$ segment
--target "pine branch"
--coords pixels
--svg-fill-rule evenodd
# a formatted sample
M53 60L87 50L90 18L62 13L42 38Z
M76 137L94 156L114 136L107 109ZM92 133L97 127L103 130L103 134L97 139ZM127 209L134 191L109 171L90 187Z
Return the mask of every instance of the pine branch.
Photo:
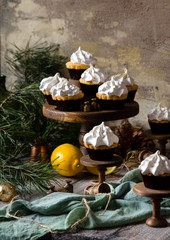
M51 180L55 181L59 186L60 183L56 180L60 177L59 176L56 171L54 171L50 163L46 164L41 164L43 163L38 162L31 164L27 162L23 163L22 164L17 162L17 165L8 165L4 164L0 165L0 179L1 184L4 182L9 182L15 186L18 194L25 196L26 194L30 194L34 191L32 190L35 189L39 192L41 193L46 191L47 190Z

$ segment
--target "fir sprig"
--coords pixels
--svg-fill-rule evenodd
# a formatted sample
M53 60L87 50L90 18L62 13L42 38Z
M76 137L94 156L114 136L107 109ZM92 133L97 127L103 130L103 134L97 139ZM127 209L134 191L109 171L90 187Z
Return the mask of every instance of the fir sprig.
M30 40L29 40L24 48L21 48L15 45L13 45L14 49L9 49L7 54L6 59L7 62L10 67L10 69L17 77L20 81L28 85L34 82L39 82L42 78L55 75L57 71L61 73L61 72L64 67L65 62L67 61L67 57L65 57L59 54L59 44L51 44L49 45L45 42L40 43L40 41L39 41L32 45L30 45ZM24 78L24 82L23 81Z
M17 77L17 82L16 89L12 92L8 92L7 94L0 104L0 184L3 182L11 182L17 189L21 193L29 193L33 187L38 191L44 191L51 180L58 179L58 176L52 168L50 163L43 164L39 162L31 164L29 162L30 151L35 142L42 141L49 142L49 154L60 144L68 142L78 146L78 137L80 126L79 124L71 124L48 119L42 115L42 107L45 101L43 94L39 91L39 84L42 78L55 75L55 73L61 71L67 58L59 55L59 45L53 44L48 46L46 43L37 43L30 47L30 40L24 48L20 48L14 44L15 50L8 50L9 55L6 58L10 68ZM21 160L23 159L27 158L27 162Z
M33 191L33 189L41 193L46 191L47 190L51 180L55 181L58 184L60 184L58 180L57 180L59 176L56 171L54 171L50 163L43 164L40 162L33 163L31 164L27 162L23 162L22 164L18 162L14 162L16 163L12 165L2 164L0 166L0 175L1 183L5 182L9 182L15 186L16 188L17 193L24 197L27 194L31 194Z

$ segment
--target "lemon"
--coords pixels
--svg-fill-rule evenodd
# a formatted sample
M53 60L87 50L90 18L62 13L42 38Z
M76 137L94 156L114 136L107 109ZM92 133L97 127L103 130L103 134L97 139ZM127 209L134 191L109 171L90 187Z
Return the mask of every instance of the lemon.
M84 167L80 162L80 159L83 155L80 150L80 149L71 144L67 143L60 145L54 149L51 155L51 163L54 169L60 174L64 176L71 177L76 175L82 171Z
M97 167L86 167L89 172L95 175L98 175ZM105 175L108 175L115 171L116 167L117 166L112 166L114 167L107 167L107 170L105 171Z

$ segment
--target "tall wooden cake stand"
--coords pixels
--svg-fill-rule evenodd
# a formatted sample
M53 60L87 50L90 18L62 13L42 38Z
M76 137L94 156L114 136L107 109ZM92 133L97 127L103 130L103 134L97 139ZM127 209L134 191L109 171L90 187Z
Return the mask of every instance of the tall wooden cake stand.
M82 164L86 166L97 167L98 169L99 184L100 186L103 182L105 178L105 173L106 167L121 164L123 160L120 156L114 157L114 155L112 161L107 161L107 159L103 159L103 161L95 161L91 159L90 159L84 146L83 145L83 139L84 135L92 129L95 125L99 125L101 122L105 121L109 121L122 119L132 117L138 114L139 110L139 106L137 102L133 102L129 103L126 103L123 109L121 110L104 110L88 112L80 111L69 112L65 111L60 111L56 109L56 106L45 103L43 106L43 115L48 118L60 121L74 123L81 123L80 136L79 134L80 149L83 153L84 157L80 160ZM105 193L105 188L104 191Z
M134 185L133 190L137 195L140 195L146 197L150 197L151 202L152 200L153 209L152 216L146 220L146 224L151 227L165 227L169 224L168 223L165 219L160 216L160 204L162 200L162 198L170 197L170 190L156 190L150 189L145 187L143 182L137 183L139 184Z
M80 136L79 135L80 148L83 154L86 155L87 153L83 145L83 138L84 134L90 131L94 126L99 124L103 121L109 121L123 119L135 116L139 113L139 106L137 102L131 102L133 103L129 103L125 104L125 107L121 110L104 110L88 112L78 111L70 112L64 111L60 111L56 109L56 106L45 103L43 106L43 115L48 118L60 121L74 123L81 123Z

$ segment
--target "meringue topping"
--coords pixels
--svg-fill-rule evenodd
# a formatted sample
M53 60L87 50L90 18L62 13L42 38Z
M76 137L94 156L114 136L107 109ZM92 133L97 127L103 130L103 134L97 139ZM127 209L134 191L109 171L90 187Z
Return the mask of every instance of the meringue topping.
M77 95L80 91L80 88L75 85L71 84L66 78L60 78L60 81L55 85L51 88L50 92L52 96L73 96Z
M120 97L121 96L128 93L128 91L124 83L122 82L117 81L113 80L112 80L104 82L102 85L100 85L98 89L98 93L107 95L108 96L114 96L112 95Z
M118 143L119 139L107 125L106 127L103 121L101 124L94 127L93 128L92 130L84 135L83 141L88 145L90 144L94 146L95 147L102 146L104 145L109 147L110 146L114 143Z
M162 107L160 102L157 107L153 108L148 114L149 121L150 120L155 120L159 121L166 120L170 121L170 109L169 109L166 107Z
M80 48L82 47L79 47L77 51L73 53L72 54L70 58L70 61L73 63L79 63L87 65L94 64L96 63L96 60L91 53L85 51Z
M99 68L96 68L91 65L90 64L90 68L89 68L82 73L81 78L88 82L89 81L90 81L94 84L99 84L105 82L106 76L105 78L105 74L101 72Z
M122 82L127 86L133 86L134 84L134 80L130 77L128 73L127 68L125 68L124 71L125 72L121 74L113 75L111 78L111 80L115 80L121 82Z
M53 76L52 76L45 78L41 80L39 89L43 92L43 91L50 92L50 90L53 86L59 82L60 78L60 74L58 73L57 73Z
M160 154L160 152L159 150L152 154L148 157L143 160L140 165L139 168L141 171L143 175L149 174L150 173L154 175L154 176L158 176L163 174L166 173L170 173L170 159L169 159L165 156Z

